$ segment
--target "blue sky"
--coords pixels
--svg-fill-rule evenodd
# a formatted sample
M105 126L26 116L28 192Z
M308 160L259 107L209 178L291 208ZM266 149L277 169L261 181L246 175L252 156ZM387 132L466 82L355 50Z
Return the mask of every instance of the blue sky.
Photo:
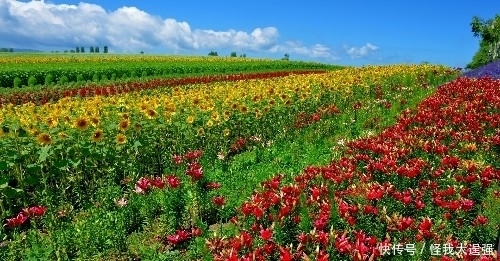
M346 65L413 63L427 62L463 68L471 59L478 47L479 39L472 36L469 23L474 15L487 19L494 18L495 11L500 12L500 1L431 1L427 0L415 1L386 0L372 1L264 1L260 0L246 1L160 1L146 0L108 1L92 0L80 1L60 0L30 1L0 0L0 47L33 48L47 51L71 49L80 46L99 46L108 45L111 53L134 52L207 55L210 50L216 51L221 55L229 55L232 51L252 57L281 58L286 53L294 60L304 60Z

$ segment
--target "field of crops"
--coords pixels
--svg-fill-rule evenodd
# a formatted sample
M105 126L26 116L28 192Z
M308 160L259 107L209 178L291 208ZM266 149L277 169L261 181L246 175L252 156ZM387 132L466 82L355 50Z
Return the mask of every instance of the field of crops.
M242 58L202 57L170 56L138 55L84 54L71 55L20 54L0 54L0 87L37 87L57 85L68 87L68 85L81 85L88 81L95 82L102 82L150 77L157 78L164 77L234 73L252 72L305 69L327 69L336 67L323 64L308 62L288 61Z
M88 70L88 76L111 70L119 65L134 71L141 65L162 68L206 68L209 75L168 78L153 73L150 78L104 81L99 79L79 85L60 83L54 87L39 86L26 90L4 92L0 98L0 216L4 223L0 235L0 260L444 260L493 260L500 221L500 81L489 78L476 79L460 77L458 72L449 68L425 64L343 68L318 64L212 58L146 57L34 55L0 61L20 65L10 67L14 71L26 70L27 81L42 64L59 64L57 75L69 75L72 70ZM214 67L227 68L220 74Z

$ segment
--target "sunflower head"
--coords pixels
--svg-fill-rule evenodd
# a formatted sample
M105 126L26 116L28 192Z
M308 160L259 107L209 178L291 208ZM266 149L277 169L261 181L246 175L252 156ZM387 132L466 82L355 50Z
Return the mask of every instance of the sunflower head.
M103 139L104 135L103 131L99 129L98 129L93 133L91 138L93 142L97 143L101 141Z
M58 124L58 122L57 118L53 117L48 117L46 120L46 122L47 126L51 128L55 128Z
M126 131L130 126L130 121L128 119L124 119L118 124L118 128L122 131Z
M199 128L197 133L199 137L200 136L204 136L205 134L205 132L203 128Z
M134 128L137 132L141 131L142 127L142 125L138 123L137 122L134 126Z
M37 135L37 140L39 144L44 145L48 145L52 143L52 139L50 135L46 133L41 133Z
M195 118L193 115L191 115L187 117L186 121L190 124L192 124L194 122Z
M90 119L90 123L95 127L99 125L100 122L98 118L96 117L91 117Z
M155 110L151 109L147 109L145 112L147 118L150 119L155 119L157 116L157 112Z
M87 129L89 125L89 121L85 118L83 117L78 118L75 122L75 128L77 128L79 130L85 130Z
M116 138L116 143L121 145L126 143L127 142L127 138L123 133L122 135L121 133L117 135Z

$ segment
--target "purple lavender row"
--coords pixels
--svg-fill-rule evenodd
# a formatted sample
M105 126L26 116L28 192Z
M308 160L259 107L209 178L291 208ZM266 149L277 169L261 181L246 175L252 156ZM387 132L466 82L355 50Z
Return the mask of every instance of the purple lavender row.
M471 78L477 78L488 77L496 79L500 79L500 60L497 60L490 63L473 70L465 72L463 76Z

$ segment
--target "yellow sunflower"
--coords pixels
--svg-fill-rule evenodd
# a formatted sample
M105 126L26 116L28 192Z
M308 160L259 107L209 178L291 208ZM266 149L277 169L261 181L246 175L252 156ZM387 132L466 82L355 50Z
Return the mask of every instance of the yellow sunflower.
M127 142L127 138L123 133L122 135L121 133L117 135L116 138L116 142L121 145L126 143Z
M186 121L190 124L192 124L194 122L195 118L193 115L191 115L187 117Z
M96 127L98 126L100 121L99 120L97 117L91 117L90 120L91 125L95 127Z
M155 119L157 116L157 112L155 110L151 109L147 109L145 112L147 118L150 119Z
M122 131L126 131L130 126L130 121L127 119L125 119L121 121L120 122L118 126L118 128Z
M41 133L37 135L37 139L38 143L40 143L42 145L48 145L52 143L52 139L50 135L46 133Z
M87 129L89 125L89 121L86 119L82 117L80 117L75 121L74 125L76 129L77 127L77 129L82 130L82 131Z
M68 135L65 133L64 132L60 132L59 134L58 132L58 137L62 139L64 139L68 138Z
M102 130L100 129L98 129L93 133L91 138L93 142L97 143L101 141L104 137L104 134Z
M199 128L198 131L198 136L204 136L205 134L205 132L203 128Z

